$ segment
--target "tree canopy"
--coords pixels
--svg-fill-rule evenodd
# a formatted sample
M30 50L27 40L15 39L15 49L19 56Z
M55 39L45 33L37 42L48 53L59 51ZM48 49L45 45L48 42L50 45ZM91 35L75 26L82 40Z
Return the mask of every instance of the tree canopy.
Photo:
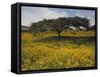
M65 29L71 26L78 28L81 26L85 27L83 28L88 28L89 26L89 19L76 16L77 17L60 17L56 19L44 19L35 23L32 23L31 27L31 31L34 32L40 32L49 31L53 31L57 32L58 36L60 37L61 32Z

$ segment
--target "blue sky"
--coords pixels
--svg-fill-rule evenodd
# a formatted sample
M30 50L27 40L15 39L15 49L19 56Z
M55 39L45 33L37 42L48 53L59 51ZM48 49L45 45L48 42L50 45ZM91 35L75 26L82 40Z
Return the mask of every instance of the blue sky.
M31 23L41 21L39 20L48 19L55 19L61 17L72 17L76 16L85 17L89 19L90 21L90 26L95 24L95 11L93 10L87 10L73 9L69 9L65 8L67 9L59 8L53 8L39 7L32 7L22 6L21 9L21 17L22 15L21 20L22 21L21 24L26 26L30 26Z

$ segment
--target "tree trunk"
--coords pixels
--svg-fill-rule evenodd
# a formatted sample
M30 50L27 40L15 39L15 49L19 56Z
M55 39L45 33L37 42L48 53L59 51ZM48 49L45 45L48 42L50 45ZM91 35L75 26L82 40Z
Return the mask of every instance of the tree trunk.
M56 32L58 33L58 37L61 37L61 32L60 31Z

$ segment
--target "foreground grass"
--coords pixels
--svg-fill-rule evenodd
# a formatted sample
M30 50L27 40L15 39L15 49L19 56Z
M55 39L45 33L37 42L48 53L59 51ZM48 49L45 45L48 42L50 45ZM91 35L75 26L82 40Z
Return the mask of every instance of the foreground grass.
M62 37L60 38L58 38L56 33L49 33L37 34L39 35L33 34L32 36L32 33L24 32L22 34L22 50L21 55L22 53L21 60L21 69L22 71L33 70L51 69L53 69L68 68L85 67L91 67L95 66L95 45L94 32L90 31L92 32L79 32L72 34L74 33L62 33Z

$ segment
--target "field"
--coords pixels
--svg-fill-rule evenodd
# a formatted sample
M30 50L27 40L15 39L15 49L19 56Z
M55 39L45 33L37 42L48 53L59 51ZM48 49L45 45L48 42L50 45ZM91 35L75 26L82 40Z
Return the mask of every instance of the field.
M34 70L51 69L69 68L84 67L91 67L95 66L95 33L92 31L86 31L84 32L82 31L73 33L69 32L64 32L62 33L60 39L57 35L57 33L53 32L47 32L43 33L33 34L29 32L22 32L21 41L22 39L21 46L22 49L21 54L21 70L23 71Z

